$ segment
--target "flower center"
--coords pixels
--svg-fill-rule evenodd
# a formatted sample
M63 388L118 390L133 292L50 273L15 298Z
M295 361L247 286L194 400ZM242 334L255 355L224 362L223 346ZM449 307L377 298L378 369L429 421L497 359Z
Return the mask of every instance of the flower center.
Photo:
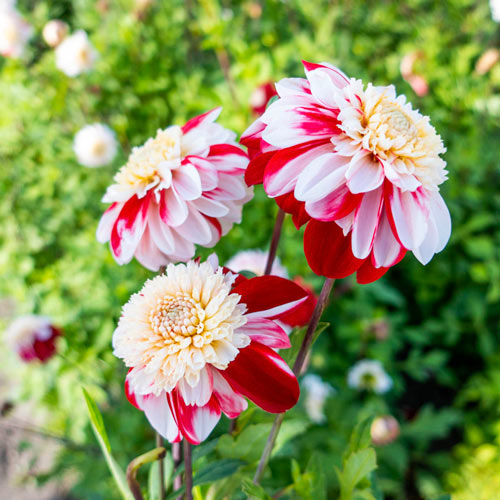
M150 318L151 326L154 332L163 338L166 344L179 344L180 347L187 347L192 344L197 347L210 344L213 340L213 333L209 330L205 330L205 324L206 314L204 308L189 295L180 293L175 296L166 296L162 299L159 299L156 307L151 311Z
M172 170L178 168L181 163L181 147L182 131L180 127L176 126L172 126L164 130L158 130L156 137L150 139L142 146L133 148L132 152L126 165L122 167L115 177L115 182L124 187L144 190L159 184L165 177L166 171Z
M100 156L104 154L106 151L106 144L101 140L97 140L92 144L91 151L92 155L96 156Z
M396 103L382 95L374 105L370 102L365 103L364 109L365 113L363 121L364 129L362 133L363 137L363 147L383 159L387 159L409 145L415 143L418 138L418 130L410 116Z

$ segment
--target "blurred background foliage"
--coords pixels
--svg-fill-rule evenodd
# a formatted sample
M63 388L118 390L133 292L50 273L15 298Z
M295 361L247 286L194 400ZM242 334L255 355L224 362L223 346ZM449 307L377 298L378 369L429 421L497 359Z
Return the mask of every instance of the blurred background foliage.
M331 62L352 76L381 85L392 83L431 119L446 144L450 180L442 186L455 228L447 248L424 268L410 254L377 283L357 287L350 278L339 283L324 319L332 324L316 342L309 367L337 390L327 404L325 424L309 422L302 404L292 411L264 482L265 491L284 499L339 498L434 499L446 490L458 500L498 499L500 467L500 190L499 128L500 120L500 63L485 72L474 69L484 51L500 44L500 27L492 21L487 0L328 1L324 0L159 0L141 10L136 2L125 0L19 0L18 7L36 31L22 60L0 60L0 295L3 325L17 314L32 312L50 315L65 331L59 354L45 366L22 366L13 353L1 349L2 370L9 381L2 397L16 404L29 400L45 429L66 439L51 470L36 481L71 476L73 498L104 500L118 498L89 426L80 386L85 385L102 409L115 455L122 465L153 446L153 435L142 415L126 402L122 390L125 368L111 354L110 339L122 305L151 274L135 263L119 268L106 248L95 240L95 229L105 206L99 201L118 167L123 164L132 146L141 144L160 127L182 122L198 113L222 104L221 123L241 133L253 119L248 99L259 84L287 76L303 76L300 59ZM267 498L262 491L241 484L250 477L272 418L251 408L239 423L238 434L214 441L195 465L199 468L213 459L241 459L243 464L232 476L197 490L198 498ZM393 414L401 424L401 435L391 444L377 448L377 472L348 497L339 481L349 464L341 460L356 421L383 414ZM86 29L101 56L93 72L71 79L55 68L54 54L39 35L45 23L52 18L64 19L72 30ZM277 207L259 188L244 212L243 220L215 248L223 262L240 249L267 247ZM103 121L115 130L122 148L112 166L89 170L77 164L72 149L73 136L83 125ZM365 357L381 360L395 383L386 395L363 394L347 387L346 374L353 362ZM302 238L287 219L279 255L292 275L300 275L319 291L321 279L311 274L302 253ZM404 55L420 51L415 70L428 81L429 93L419 98L399 72ZM221 436L229 425L223 421L212 436Z

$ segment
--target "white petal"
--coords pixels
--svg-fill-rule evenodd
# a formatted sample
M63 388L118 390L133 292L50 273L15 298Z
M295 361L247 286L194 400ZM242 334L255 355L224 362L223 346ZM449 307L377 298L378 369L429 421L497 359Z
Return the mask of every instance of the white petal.
M179 435L179 431L171 412L165 394L157 397L153 395L143 396L138 396L141 400L140 405L153 428L166 439L171 442L176 441Z

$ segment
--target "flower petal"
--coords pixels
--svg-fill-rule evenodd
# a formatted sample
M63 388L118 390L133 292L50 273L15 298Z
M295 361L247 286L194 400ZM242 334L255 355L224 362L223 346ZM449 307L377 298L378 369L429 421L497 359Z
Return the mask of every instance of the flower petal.
M221 411L219 404L214 394L207 404L203 407L186 405L178 390L174 389L173 391L167 394L167 399L175 421L182 434L190 443L195 445L199 444L206 439L220 419Z
M334 279L344 278L355 272L362 265L363 261L354 257L351 247L351 234L344 236L342 229L338 226L336 222L322 222L312 219L307 226L304 235L304 249L306 258L312 270L319 275Z
M247 280L232 289L232 292L241 295L241 303L246 304L247 308L246 316L255 312L255 316L271 319L278 317L280 314L293 308L307 299L307 292L301 287L292 281L276 276L259 276Z
M263 318L249 318L247 323L238 329L238 332L245 334L254 342L258 342L274 349L288 348L291 346L289 338L286 333L275 321Z
M232 388L217 369L211 368L213 379L213 393L216 397L222 411L229 418L235 418L239 416L241 412L247 409L248 405L247 400L232 389Z
M162 395L158 396L151 395L139 396L140 400L140 404L147 418L151 425L156 431L170 442L177 442L181 440L181 435L178 427L175 421L167 400L167 396L164 392Z
M291 408L297 403L300 392L298 381L292 371L281 357L273 349L253 341L248 347L241 349L237 357L221 374L237 392L247 397L264 410L273 413L281 413Z

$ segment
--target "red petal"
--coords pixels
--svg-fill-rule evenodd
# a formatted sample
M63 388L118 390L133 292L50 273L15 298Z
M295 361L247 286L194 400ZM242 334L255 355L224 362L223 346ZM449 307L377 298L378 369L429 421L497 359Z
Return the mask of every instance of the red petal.
M230 363L227 369L220 372L223 376L236 391L247 397L264 410L273 413L281 413L291 408L297 403L300 392L298 381L292 371L281 357L273 349L253 341L249 346L241 350L234 361Z
M234 418L238 417L240 413L246 409L248 405L246 400L242 396L235 392L217 369L213 368L212 370L213 382L213 393L217 399L222 411L230 418Z
M302 225L310 220L310 217L305 210L305 203L300 201L296 200L293 193L289 193L275 198L276 202L285 212L292 214L292 218L295 225L298 230Z
M259 154L253 157L249 163L245 173L245 181L249 187L250 186L263 183L264 170L270 160L275 153L275 151L271 151Z
M279 316L279 320L292 327L303 326L309 323L314 310L316 306L317 300L312 289L306 286L303 286L300 282L300 278L296 278L294 281L306 291L308 298L302 303L291 310Z
M362 264L364 260L355 258L351 249L351 235L344 236L341 228L334 222L323 222L312 220L307 225L304 235L304 251L309 265L316 274L330 278L338 279L346 277L355 272Z
M295 283L287 279L276 276L259 276L247 280L232 289L232 292L242 295L241 302L247 305L247 314L258 312L263 312L262 316L271 319L294 307L296 301L303 300L307 297L307 292L301 287Z
M357 272L356 279L357 283L362 284L367 284L373 282L377 280L385 274L390 268L385 267L375 268L371 262L371 258L367 258Z

